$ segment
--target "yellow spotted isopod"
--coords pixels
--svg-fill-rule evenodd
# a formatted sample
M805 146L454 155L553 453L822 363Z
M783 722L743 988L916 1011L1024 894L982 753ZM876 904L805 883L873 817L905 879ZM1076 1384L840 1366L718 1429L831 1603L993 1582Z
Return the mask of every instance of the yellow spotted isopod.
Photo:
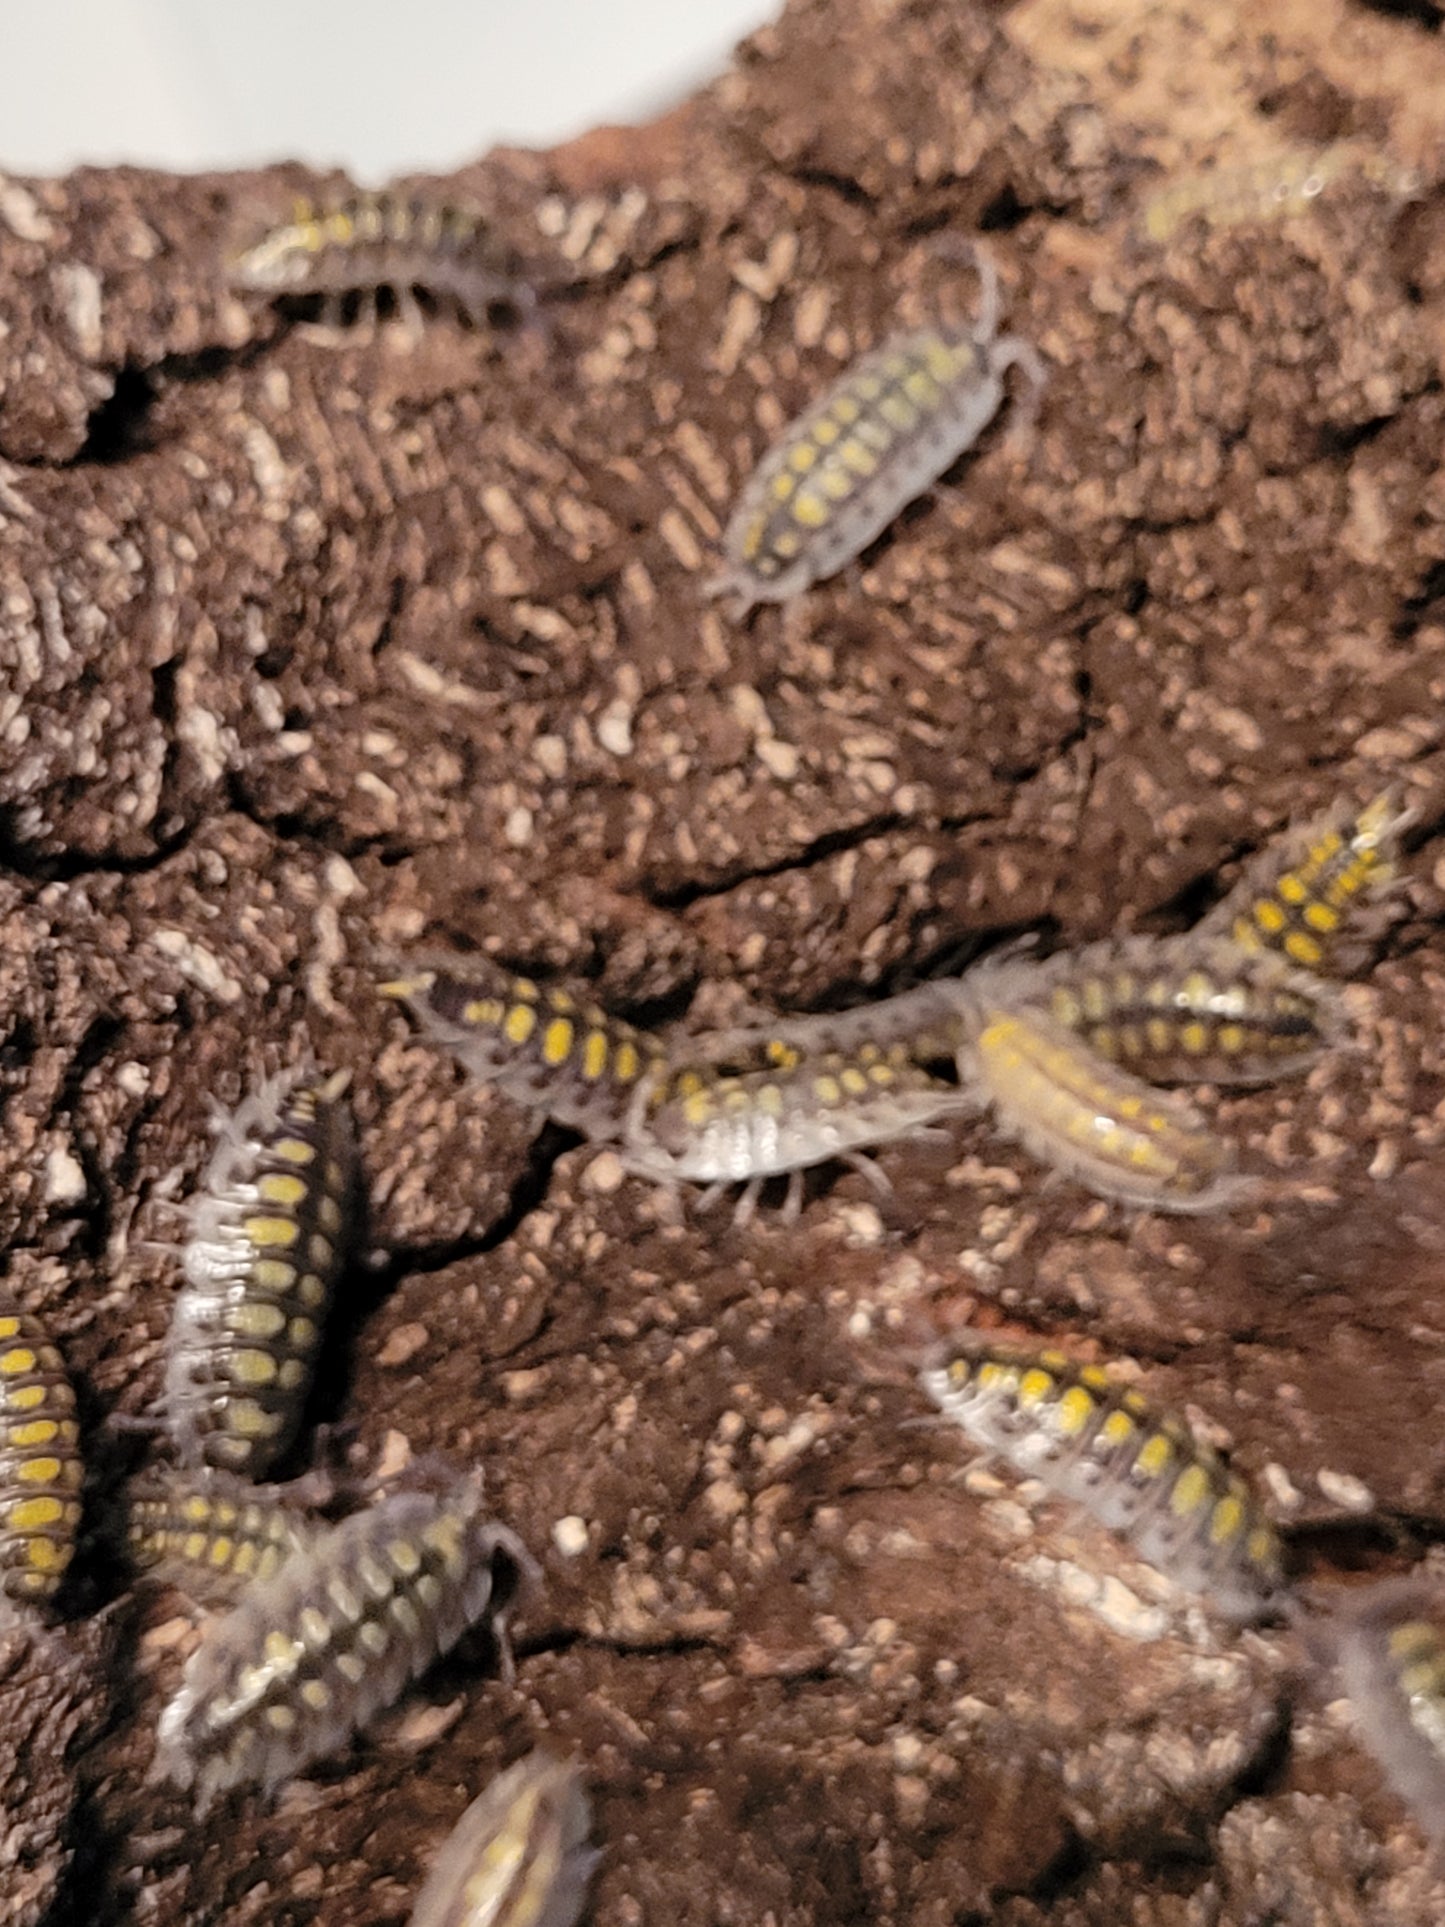
M73 1556L81 1513L82 1462L80 1457L74 1395L60 1355L37 1320L14 1304L0 1298L0 1599L9 1608L53 1602Z
M539 1748L499 1775L465 1811L437 1853L408 1920L408 1927L576 1927L599 1854L587 1842L592 1817L581 1774L574 1764Z
M169 1335L163 1407L179 1463L187 1467L208 1465L263 1479L285 1458L298 1434L335 1288L357 1233L361 1201L354 1128L344 1093L350 1073L322 1074L303 1067L272 1079L221 1120L219 1140L199 1195L186 1206L191 1228L182 1259L185 1276Z
M1098 1366L1077 1363L1058 1350L1031 1348L979 1331L954 1332L920 1373L923 1390L969 1437L1126 1539L1144 1559L1186 1590L1202 1594L1222 1615L1244 1622L1283 1611L1289 1597L1285 1554L1279 1537L1252 1488L1178 1415L1160 1410Z
M161 1714L153 1777L194 1791L199 1813L229 1787L252 1784L268 1792L297 1771L335 1751L351 1733L394 1703L411 1681L483 1619L490 1622L508 1668L507 1619L520 1597L538 1583L535 1563L513 1532L485 1516L480 1475L449 1474L444 1492L400 1490L317 1534L289 1557L269 1580L250 1583L230 1611L207 1620L178 1690Z
M337 317L348 296L372 297L383 288L392 291L404 319L419 319L418 292L434 304L448 306L474 325L481 325L497 303L528 312L535 302L532 289L509 272L481 214L433 193L390 189L372 193L353 193L318 201L298 199L285 220L266 222L257 233L243 218L241 240L226 254L226 275L232 287L272 298L324 296Z
M982 283L978 316L970 327L934 325L895 335L855 363L785 431L745 484L722 537L726 566L704 586L706 595L735 597L733 615L740 620L758 603L789 601L860 555L913 499L924 493L973 445L1004 403L1006 371L1017 364L1037 394L1045 379L1044 365L1031 344L999 333L1000 307L997 270L985 249L970 247Z

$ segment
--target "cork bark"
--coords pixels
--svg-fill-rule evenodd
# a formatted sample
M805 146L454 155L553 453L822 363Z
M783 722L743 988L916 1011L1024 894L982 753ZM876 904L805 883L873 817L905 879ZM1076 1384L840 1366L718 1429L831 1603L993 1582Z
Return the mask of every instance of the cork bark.
M1445 1124L1442 685L1445 681L1445 211L1435 150L1445 62L1432 8L1374 12L1342 0L1170 1L798 0L677 115L544 155L494 152L441 187L483 210L542 291L543 327L308 328L226 291L220 247L241 199L325 188L298 169L187 180L123 169L0 184L0 1214L6 1287L47 1318L76 1375L94 1460L93 1531L62 1623L0 1642L0 1923L401 1922L431 1850L488 1776L544 1736L586 1762L603 1850L595 1926L1429 1927L1445 1907L1420 1841L1279 1633L1223 1638L1157 1601L1121 1550L1062 1515L1029 1516L923 1416L901 1331L995 1304L1020 1324L1136 1359L1149 1390L1210 1417L1314 1519L1361 1481L1401 1533L1322 1534L1318 1561L1368 1570L1424 1550L1445 1514ZM647 1187L458 1075L372 989L379 970L420 945L474 946L659 1023L857 1003L1027 929L1055 944L1186 925L1281 826L1386 780L1419 808L1398 922L1347 1001L1360 1042L1300 1082L1219 1102L1218 1125L1285 1182L1266 1208L1187 1222L1120 1212L1044 1175L977 1121L884 1153L885 1202L854 1174L820 1173L799 1223L663 1222ZM155 1401L178 1274L173 1213L208 1156L208 1111L303 1052L353 1068L379 1262L346 1292L320 1416L350 1424L363 1461L435 1454L485 1466L497 1511L543 1559L546 1594L521 1622L516 1685L464 1651L382 1728L266 1805L243 1797L196 1824L183 1800L146 1783L156 1720L194 1623L176 1595L131 1593L110 1548L127 1462L104 1422ZM939 234L984 235L1003 277L1007 326L1037 345L1051 377L1031 432L1000 423L852 572L740 627L702 595L731 499L775 432L863 347L975 296ZM1146 240L1139 212L1162 182L1343 139L1420 175L1409 200L1347 174L1299 216ZM1081 1595L1088 1571L1141 1591L1136 1623Z

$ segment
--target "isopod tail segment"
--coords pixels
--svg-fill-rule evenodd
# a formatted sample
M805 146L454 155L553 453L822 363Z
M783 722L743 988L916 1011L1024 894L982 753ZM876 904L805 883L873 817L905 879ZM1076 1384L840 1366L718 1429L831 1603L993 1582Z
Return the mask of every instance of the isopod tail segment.
M730 615L741 622L759 602L788 602L859 557L911 501L927 492L976 442L1005 401L1007 372L1017 365L1030 381L1035 398L1045 379L1044 365L1030 343L999 334L998 278L989 255L974 243L971 252L982 282L979 315L964 327L938 323L894 334L860 358L790 424L744 484L723 534L724 568L702 586L705 596L734 598Z
M1094 1054L1154 1084L1206 1083L1244 1088L1302 1073L1344 1041L1344 1014L1338 993L1330 983L1292 966L1274 951L1247 951L1229 939L1190 932L1177 937L1132 936L1104 941L1037 962L983 963L966 980L970 995L997 1008L1042 1010L1085 1043Z
M1258 1182L1237 1172L1232 1148L1212 1131L1200 1113L1175 1093L1163 1092L1091 1050L1086 1042L1043 1009L984 1007L976 1034L959 1056L960 1084L991 1104L997 1126L1057 1174L1078 1180L1100 1196L1127 1204L1169 1213L1200 1213L1229 1208L1260 1194Z
M1398 792L1387 789L1360 809L1345 803L1281 837L1248 865L1235 887L1198 928L1200 934L1224 936L1245 950L1273 952L1320 977L1344 977L1365 962L1378 937L1382 920L1380 900L1397 880L1400 837L1419 817L1415 808L1402 808Z

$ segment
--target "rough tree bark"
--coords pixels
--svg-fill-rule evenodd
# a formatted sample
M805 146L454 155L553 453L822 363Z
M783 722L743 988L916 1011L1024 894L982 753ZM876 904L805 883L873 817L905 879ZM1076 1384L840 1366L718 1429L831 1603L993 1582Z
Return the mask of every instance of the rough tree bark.
M1359 1479L1389 1511L1428 1522L1445 1507L1445 1268L1441 691L1445 676L1445 210L1432 148L1445 63L1430 7L1377 15L1339 0L1022 1L798 0L715 85L657 128L481 161L454 180L550 290L547 331L314 334L226 294L217 250L241 182L110 171L0 186L0 1225L7 1287L49 1318L79 1382L96 1464L95 1525L114 1519L117 1453L95 1428L155 1398L176 1274L162 1180L196 1180L209 1111L303 1049L353 1068L382 1267L341 1308L345 1353L321 1401L373 1457L435 1452L486 1465L497 1507L547 1565L512 1688L464 1654L391 1723L267 1807L245 1799L194 1826L183 1802L144 1785L156 1719L192 1624L173 1598L133 1598L97 1540L66 1623L0 1649L0 1921L365 1923L403 1920L427 1854L485 1778L543 1734L586 1760L604 1849L596 1927L703 1923L1427 1927L1445 1908L1406 1823L1329 1709L1289 1712L1289 1650L1276 1634L1220 1642L1153 1607L1121 1633L1069 1595L1084 1561L1142 1584L1119 1550L1056 1516L1038 1540L1006 1490L966 1489L953 1435L901 1427L920 1412L892 1327L924 1306L954 1316L976 1299L1143 1362L1151 1388L1226 1423L1246 1463L1276 1465L1320 1515ZM814 1184L800 1225L660 1224L647 1190L462 1081L371 991L378 959L457 941L593 985L616 1008L707 1021L870 996L995 933L1046 925L1063 941L1182 925L1266 835L1385 774L1423 808L1401 924L1350 1004L1365 1046L1289 1087L1222 1103L1221 1126L1297 1182L1268 1210L1182 1224L1106 1209L997 1145L983 1124L885 1154L886 1204L851 1175ZM865 344L974 292L931 236L988 230L1015 328L1052 368L1033 438L998 431L852 575L739 628L700 596L730 499L770 434ZM1408 206L1346 178L1300 218L1141 244L1140 201L1161 179L1343 137L1425 171Z

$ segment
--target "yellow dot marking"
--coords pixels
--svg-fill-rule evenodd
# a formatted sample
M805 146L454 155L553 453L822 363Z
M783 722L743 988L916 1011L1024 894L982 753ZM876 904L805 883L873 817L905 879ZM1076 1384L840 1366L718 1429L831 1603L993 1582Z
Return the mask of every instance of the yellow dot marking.
M613 1065L614 1076L621 1082L632 1082L637 1076L640 1069L640 1056L634 1045L630 1042L625 1041L616 1048Z
M869 1066L868 1077L874 1085L883 1088L890 1086L897 1081L897 1072L893 1066L882 1063L876 1063Z
M1211 1513L1209 1531L1210 1541L1216 1545L1222 1545L1236 1537L1244 1522L1245 1510L1243 1503L1237 1495L1231 1494L1218 1500Z
M786 529L779 532L772 543L775 555L785 561L792 561L800 553L802 545L801 535L795 529Z
M700 1128L708 1123L714 1113L713 1095L709 1089L699 1089L688 1094L683 1100L683 1115L685 1123L692 1128Z
M1097 1410L1096 1400L1091 1392L1083 1386L1077 1384L1070 1387L1060 1396L1054 1409L1054 1429L1061 1438L1073 1438L1081 1434Z
M756 1094L756 1107L763 1115L775 1118L781 1117L785 1108L782 1089L776 1084L770 1083L761 1087Z
M275 1155L287 1163L300 1166L306 1166L313 1162L317 1154L315 1146L306 1140L298 1137L283 1137L272 1144L271 1148Z
M837 1080L828 1074L814 1079L813 1084L814 1095L820 1103L831 1106L839 1104L842 1098L842 1089Z
M571 1050L575 1032L573 1023L565 1018L558 1018L547 1025L543 1038L541 1054L545 1063L555 1067L564 1063Z
M49 1419L39 1419L11 1427L6 1442L9 1446L24 1448L53 1443L60 1429L56 1421Z
M235 1542L228 1537L220 1536L213 1541L209 1549L208 1559L211 1566L217 1569L223 1569L229 1565L235 1551Z
M880 401L878 415L900 434L906 434L916 427L920 418L919 412L903 393L895 390Z
M835 504L847 500L853 492L854 483L847 471L834 463L823 471L817 481L825 499Z
M1207 1026L1200 1022L1192 1021L1182 1026L1179 1035L1180 1045L1185 1054L1198 1057L1205 1054L1209 1047L1209 1034Z
M501 1024L506 1014L506 1007L502 1001L494 998L484 998L470 1001L463 1007L462 1021L469 1026L489 1028L496 1028Z
M831 406L829 413L834 421L845 427L851 426L858 421L862 413L862 405L852 394L844 394L837 397Z
M244 1220L244 1230L251 1243L259 1247L288 1248L296 1242L299 1236L299 1227L293 1220L276 1216L255 1216Z
M1275 887L1278 895L1286 903L1297 906L1305 902L1308 896L1308 886L1296 873L1286 873L1278 881Z
M590 1031L587 1036L583 1047L582 1074L589 1081L595 1081L601 1077L606 1069L608 1054L608 1039L601 1031Z
M238 1383L251 1387L261 1387L273 1382L277 1373L277 1360L268 1352L257 1349L239 1349L233 1355L231 1363L231 1374Z
M1205 1470L1200 1465L1189 1465L1179 1476L1170 1495L1170 1508L1177 1517L1184 1518L1196 1512L1210 1497L1210 1480Z
M1277 1561L1277 1543L1273 1534L1267 1527L1257 1527L1250 1534L1246 1544L1246 1551L1252 1562L1259 1566L1272 1567Z
M878 467L877 456L856 436L851 436L839 447L837 459L848 473L866 480L875 473Z
M56 1497L45 1495L18 1501L8 1508L6 1521L9 1528L18 1532L36 1531L60 1523L64 1512L62 1502Z
M807 530L816 530L825 526L829 517L829 507L827 501L819 494L810 489L799 493L792 506L793 520Z
M866 1075L856 1067L850 1065L844 1068L840 1074L840 1083L847 1094L854 1096L866 1095L869 1087Z
M819 451L808 441L801 441L789 450L787 457L787 466L798 475L805 475L814 467L819 457Z
M937 407L942 398L940 387L926 367L921 365L913 368L903 380L903 390L911 402L922 411L927 412Z
M1024 1372L1019 1381L1017 1395L1019 1404L1027 1409L1031 1409L1045 1402L1055 1390L1056 1381L1052 1372L1038 1368L1032 1368Z
M311 1679L304 1682L299 1689L299 1696L309 1709L319 1712L326 1711L332 1703L332 1695L328 1686L321 1679Z
M1393 1628L1387 1636L1387 1649L1391 1657L1397 1659L1415 1658L1428 1651L1436 1642L1435 1630L1426 1622L1410 1621Z
M524 1046L533 1034L537 1023L537 1011L528 1004L515 1004L508 1012L503 1025L504 1035L509 1042L518 1047Z
M827 414L813 423L811 433L816 444L824 448L832 446L841 435L841 425Z
M62 1471L61 1461L56 1457L46 1455L25 1460L16 1468L15 1475L24 1484L52 1484L60 1479Z
M1127 1443L1136 1435L1137 1427L1134 1420L1121 1410L1116 1409L1108 1414L1100 1428L1099 1438L1109 1446L1119 1446Z
M237 1399L231 1401L226 1408L225 1421L227 1428L244 1440L267 1439L273 1437L280 1431L284 1420L281 1414L270 1412L253 1400Z
M1144 1477L1157 1477L1168 1467L1174 1456L1173 1442L1165 1434L1155 1433L1146 1440L1136 1457L1134 1467Z
M1323 948L1313 937L1302 931L1293 931L1286 939L1283 947L1286 953L1293 961L1309 968L1319 967L1324 955Z
M772 499L779 504L785 504L790 500L797 487L797 477L786 469L775 477L771 486Z
M1253 915L1260 928L1268 934L1277 935L1287 927L1288 919L1285 913L1278 904L1269 900L1261 900L1254 906Z
M14 1377L28 1374L36 1370L38 1362L34 1350L26 1346L17 1346L0 1355L0 1377Z

